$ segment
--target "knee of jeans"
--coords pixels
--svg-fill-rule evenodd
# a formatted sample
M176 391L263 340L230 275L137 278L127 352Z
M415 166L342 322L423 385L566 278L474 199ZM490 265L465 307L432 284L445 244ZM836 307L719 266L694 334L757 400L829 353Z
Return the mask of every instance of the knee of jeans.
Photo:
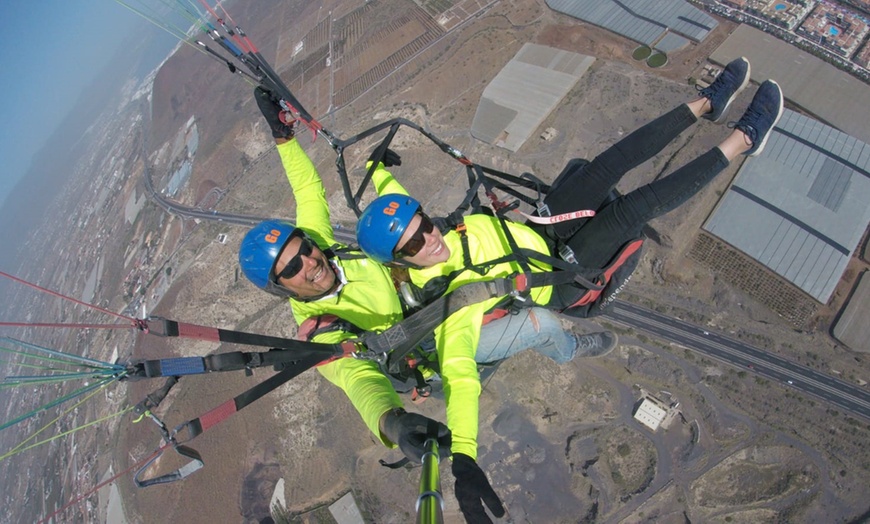
M563 364L572 360L576 355L579 348L579 344L576 337L571 333L566 331L562 331L551 337L552 342L551 347L551 351L546 355L557 364Z
M560 349L556 358L553 359L556 363L561 364L567 363L574 359L576 355L578 350L579 344L575 336L568 336L571 340L570 348L566 347Z

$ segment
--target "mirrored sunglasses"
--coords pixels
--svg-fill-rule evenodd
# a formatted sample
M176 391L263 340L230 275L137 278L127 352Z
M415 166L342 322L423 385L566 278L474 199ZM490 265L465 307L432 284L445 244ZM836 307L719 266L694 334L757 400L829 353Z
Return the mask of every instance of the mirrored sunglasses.
M302 256L310 257L315 246L311 240L304 236L299 236L301 242L297 254L292 258L290 260L281 272L276 275L276 281L281 278L289 279L293 277L301 271L303 267L303 263Z
M424 246L426 241L423 234L431 234L434 229L434 225L427 215L423 213L417 213L421 217L421 221L417 230L410 239L406 242L402 248L395 251L396 258L410 257L415 256Z

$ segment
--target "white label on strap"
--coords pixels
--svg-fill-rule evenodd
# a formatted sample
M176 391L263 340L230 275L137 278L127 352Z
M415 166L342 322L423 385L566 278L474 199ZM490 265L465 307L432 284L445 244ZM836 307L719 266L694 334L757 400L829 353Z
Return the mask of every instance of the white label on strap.
M537 224L554 224L570 220L581 218L587 218L595 216L596 212L593 210L580 210L547 217L533 216L518 210L514 210L530 221Z

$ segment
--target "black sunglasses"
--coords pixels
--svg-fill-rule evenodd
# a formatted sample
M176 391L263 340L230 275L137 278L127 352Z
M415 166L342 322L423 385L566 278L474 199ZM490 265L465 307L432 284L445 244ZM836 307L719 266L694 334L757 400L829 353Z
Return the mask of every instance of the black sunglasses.
M409 240L405 244L402 248L395 251L396 258L410 257L415 256L424 246L426 241L423 234L431 234L434 228L433 224L427 215L423 213L416 213L421 217L421 221L417 230Z
M290 279L300 272L303 267L303 263L301 256L310 257L315 246L311 240L304 236L298 236L301 240L298 252L294 257L290 259L282 271L276 275L276 281L281 278Z

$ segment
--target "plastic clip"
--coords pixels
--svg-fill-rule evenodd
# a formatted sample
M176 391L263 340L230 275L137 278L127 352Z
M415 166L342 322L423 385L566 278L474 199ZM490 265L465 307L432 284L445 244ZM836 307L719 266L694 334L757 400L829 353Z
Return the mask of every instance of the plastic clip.
M577 262L574 251L566 243L560 246L558 251L561 258L567 262L572 264L576 264Z

